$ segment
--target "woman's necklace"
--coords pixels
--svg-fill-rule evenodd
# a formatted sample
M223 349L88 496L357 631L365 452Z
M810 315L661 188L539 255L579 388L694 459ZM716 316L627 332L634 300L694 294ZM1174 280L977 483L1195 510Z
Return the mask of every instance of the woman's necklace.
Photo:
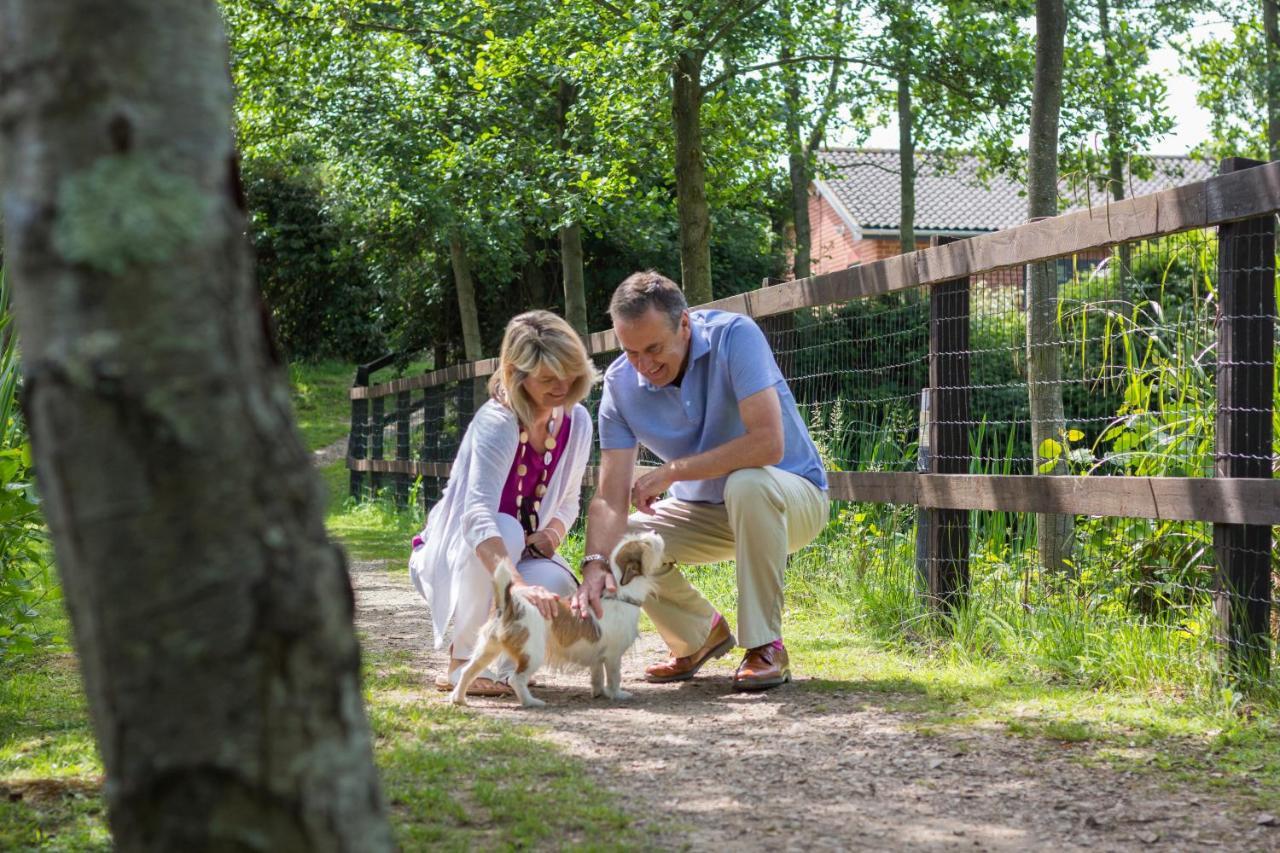
M546 494L550 466L556 444L556 426L562 410L555 408L547 422L541 473L526 503L525 480L529 470L525 460L530 443L530 437L528 428L522 428L519 434L520 444L517 457L516 504L522 526L527 533L534 533L539 527L539 513L542 499Z

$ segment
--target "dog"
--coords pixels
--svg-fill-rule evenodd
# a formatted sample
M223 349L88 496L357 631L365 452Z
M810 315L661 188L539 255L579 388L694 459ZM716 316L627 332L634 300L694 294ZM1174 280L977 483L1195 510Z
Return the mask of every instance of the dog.
M483 628L475 653L464 667L450 698L455 705L467 706L466 691L474 679L503 651L518 664L510 682L524 707L539 707L546 704L529 693L528 679L544 665L560 668L582 667L590 670L593 699L603 695L614 701L626 701L631 695L621 689L621 658L638 638L640 607L652 591L653 579L663 564L664 544L659 534L648 532L625 536L611 553L610 566L618 585L617 595L602 599L603 617L598 618L591 612L585 620L573 613L566 602L560 601L554 618L548 620L517 592L512 591L512 570L507 560L500 564L494 575L495 614Z

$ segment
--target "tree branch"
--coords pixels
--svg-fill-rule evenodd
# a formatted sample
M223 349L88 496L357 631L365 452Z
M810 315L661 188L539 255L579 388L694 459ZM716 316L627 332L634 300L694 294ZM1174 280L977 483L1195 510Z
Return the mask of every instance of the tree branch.
M833 60L828 85L828 89L806 146L805 151L806 155L816 147L825 135L825 128L834 106L839 86L839 79L844 68L844 63L839 60Z
M737 25L764 6L770 0L757 0L737 18L725 23L724 27L715 32L705 46L704 50L709 53L721 39L734 29ZM731 2L726 4L708 25L708 30L714 29L736 4Z
M785 59L781 59L749 66L732 68L707 83L703 87L704 94L723 84L736 75L744 73L792 64L821 61L830 61L878 68L888 71L894 71L890 65L866 58L826 54L806 54Z

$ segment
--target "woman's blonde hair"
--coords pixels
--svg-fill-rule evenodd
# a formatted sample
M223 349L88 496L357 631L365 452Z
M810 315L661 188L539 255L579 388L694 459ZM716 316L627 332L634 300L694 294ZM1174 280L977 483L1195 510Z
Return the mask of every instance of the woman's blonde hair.
M574 378L564 404L567 410L584 398L599 376L578 334L564 319L549 311L535 310L518 315L508 322L501 345L498 369L490 378L488 387L491 397L509 407L524 424L530 424L533 414L533 404L521 383L545 366L560 378Z

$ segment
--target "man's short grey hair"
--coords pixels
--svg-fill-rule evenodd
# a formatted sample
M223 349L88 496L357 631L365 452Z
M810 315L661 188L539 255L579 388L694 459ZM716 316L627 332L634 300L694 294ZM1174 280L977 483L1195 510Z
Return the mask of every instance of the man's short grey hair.
M679 327L682 315L688 308L684 294L675 282L653 270L634 273L627 278L614 290L608 311L613 320L634 321L654 308L667 315L674 330Z

